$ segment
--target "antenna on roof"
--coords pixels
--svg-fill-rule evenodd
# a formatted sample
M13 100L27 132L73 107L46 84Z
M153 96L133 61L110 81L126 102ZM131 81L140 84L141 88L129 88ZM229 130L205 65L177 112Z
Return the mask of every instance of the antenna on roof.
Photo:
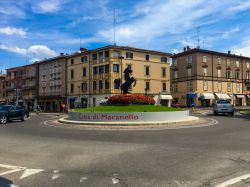
M114 46L116 46L116 11L114 7L114 24L113 22L114 26L114 32L113 35L114 33L113 38L114 42Z
M197 45L198 43L197 48L200 48L200 27L199 25L196 29L197 35Z

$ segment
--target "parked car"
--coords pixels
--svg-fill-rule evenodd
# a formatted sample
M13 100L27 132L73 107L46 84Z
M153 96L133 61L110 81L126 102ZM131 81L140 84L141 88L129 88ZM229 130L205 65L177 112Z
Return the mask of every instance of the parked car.
M172 107L179 108L181 107L180 103L176 102L173 102L171 105Z
M3 105L1 106L0 107L0 123L3 124L7 123L9 121L14 120L18 120L25 121L27 118L27 116L23 107L11 105Z
M221 113L228 114L232 116L234 115L234 105L232 105L230 100L225 100L222 99L218 100L214 103L213 108L214 115L217 115Z

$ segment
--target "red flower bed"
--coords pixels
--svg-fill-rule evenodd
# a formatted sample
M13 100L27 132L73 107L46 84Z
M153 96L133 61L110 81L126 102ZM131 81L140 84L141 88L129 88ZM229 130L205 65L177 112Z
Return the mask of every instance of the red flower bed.
M136 104L147 105L151 105L155 104L155 101L152 97L143 95L141 94L123 94L119 95L111 96L107 101L108 104Z

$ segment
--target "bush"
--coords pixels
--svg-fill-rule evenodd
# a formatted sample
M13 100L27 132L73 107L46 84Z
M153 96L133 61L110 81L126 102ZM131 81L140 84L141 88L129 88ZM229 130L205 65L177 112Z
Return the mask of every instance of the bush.
M111 104L120 105L118 104L127 105L131 104L148 105L153 105L155 104L155 100L152 97L143 95L141 94L123 94L119 95L112 96L107 100L107 104Z

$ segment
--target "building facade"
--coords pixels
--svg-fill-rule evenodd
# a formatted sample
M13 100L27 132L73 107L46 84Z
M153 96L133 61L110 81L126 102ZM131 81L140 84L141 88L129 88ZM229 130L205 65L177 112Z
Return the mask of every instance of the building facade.
M56 112L62 111L62 104L66 104L67 100L67 91L66 93L67 87L66 81L67 79L66 60L66 56L65 55L61 53L61 55L57 57L49 59L44 60L39 62L39 89L38 100L39 106L43 111Z
M196 49L191 49L188 47L181 53L173 55L173 62L171 66L171 89L174 102L179 102L183 106L198 106L209 107L217 99L230 99L232 103L237 106L250 106L250 58L235 55L230 53L223 53L212 51L195 48Z
M16 104L27 107L30 111L34 110L37 104L39 86L38 77L38 63L34 63L34 64L7 69L7 75L5 80L6 94L6 99L7 103L12 104Z
M6 102L6 93L5 84L6 74L0 74L0 104L5 104Z
M74 107L80 107L97 106L104 100L113 95L121 93L120 86L124 81L123 72L126 67L132 68L132 76L136 78L137 82L135 87L131 87L130 93L137 93L150 95L155 99L157 104L160 104L170 106L172 98L170 94L170 54L161 52L121 46L108 46L92 50L81 49L80 52L68 56L67 62L68 92L68 102L71 108Z

